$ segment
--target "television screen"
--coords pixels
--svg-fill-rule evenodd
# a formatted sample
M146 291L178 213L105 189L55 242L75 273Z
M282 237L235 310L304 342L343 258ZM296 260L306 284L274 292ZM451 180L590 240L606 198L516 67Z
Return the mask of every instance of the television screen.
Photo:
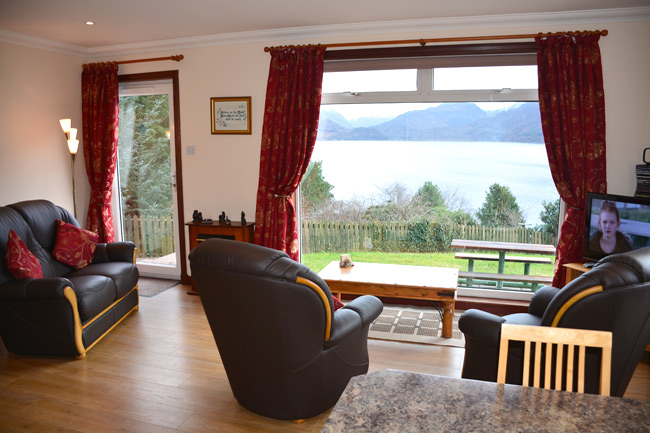
M608 194L588 193L586 207L585 235L584 244L584 258L588 260L597 260L608 255L650 246L650 198L620 196Z

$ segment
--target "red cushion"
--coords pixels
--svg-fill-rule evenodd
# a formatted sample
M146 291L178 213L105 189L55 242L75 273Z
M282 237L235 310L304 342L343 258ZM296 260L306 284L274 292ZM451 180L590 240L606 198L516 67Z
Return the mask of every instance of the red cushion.
M6 250L6 262L9 269L13 276L18 279L35 278L42 278L43 276L41 263L31 251L27 247L23 240L10 228Z
M54 256L58 261L78 269L82 268L90 264L94 256L99 237L96 233L82 229L71 224L57 220L57 236L54 251Z
M334 305L334 309L335 311L343 307L344 307L344 305L337 297L333 296L332 297Z

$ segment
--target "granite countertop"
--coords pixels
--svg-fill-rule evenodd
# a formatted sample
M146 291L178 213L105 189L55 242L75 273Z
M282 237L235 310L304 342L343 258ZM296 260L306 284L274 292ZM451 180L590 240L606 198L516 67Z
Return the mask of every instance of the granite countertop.
M383 370L361 376L353 377L329 417L320 433L349 432L400 432L451 432L460 431L483 432L615 432L650 431L650 402L612 397L556 391L470 380L444 377L393 370Z

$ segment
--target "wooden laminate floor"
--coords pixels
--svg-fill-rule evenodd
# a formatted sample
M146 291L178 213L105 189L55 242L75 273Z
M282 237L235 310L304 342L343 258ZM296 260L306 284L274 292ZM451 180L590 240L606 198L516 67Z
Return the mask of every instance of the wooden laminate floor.
M327 419L328 412L299 424L271 419L256 415L239 406L232 394L198 297L185 294L189 286L178 286L153 297L140 299L140 310L132 314L93 348L83 360L40 357L22 357L7 353L3 345L0 349L0 432L70 433L75 432L198 432L318 432ZM454 377L460 377L464 348L419 345L369 340L371 371L390 368ZM650 400L650 360L647 352L633 378L625 397Z

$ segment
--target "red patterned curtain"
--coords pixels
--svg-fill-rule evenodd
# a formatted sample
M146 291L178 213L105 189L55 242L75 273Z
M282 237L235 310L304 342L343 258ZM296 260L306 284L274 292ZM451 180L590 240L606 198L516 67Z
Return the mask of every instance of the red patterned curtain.
M100 242L112 242L114 238L114 233L111 203L113 181L116 168L118 137L119 107L118 63L113 62L84 65L82 76L82 110L83 144L86 169L91 189L86 228L98 234Z
M553 179L561 198L567 204L567 211L561 227L556 256L553 286L563 287L565 271L562 264L580 261L582 254L586 193L592 191L604 193L607 187L606 181L605 106L600 49L598 43L600 36L596 34L566 35L536 38L539 81L539 100L544 138Z
M297 190L308 165L316 140L322 90L323 64L324 47L310 46L272 49L266 99L260 159L260 169L257 199L254 240L256 244L287 252L292 259L299 260L299 241L295 208L291 195Z

